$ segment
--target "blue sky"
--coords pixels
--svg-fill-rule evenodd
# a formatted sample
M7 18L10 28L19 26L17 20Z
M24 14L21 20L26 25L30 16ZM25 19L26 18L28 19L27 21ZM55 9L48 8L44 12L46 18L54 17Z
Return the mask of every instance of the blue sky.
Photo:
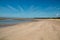
M24 18L28 18L41 17L55 17L60 16L60 0L0 0L0 17L15 17Z

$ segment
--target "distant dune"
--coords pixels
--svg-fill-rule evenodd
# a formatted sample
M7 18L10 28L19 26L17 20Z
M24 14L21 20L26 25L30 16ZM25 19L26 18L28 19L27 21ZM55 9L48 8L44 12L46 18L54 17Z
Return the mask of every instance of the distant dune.
M1 28L0 29L0 40L60 40L60 19L41 19L43 20L38 19L38 21L29 22L18 24L12 26Z

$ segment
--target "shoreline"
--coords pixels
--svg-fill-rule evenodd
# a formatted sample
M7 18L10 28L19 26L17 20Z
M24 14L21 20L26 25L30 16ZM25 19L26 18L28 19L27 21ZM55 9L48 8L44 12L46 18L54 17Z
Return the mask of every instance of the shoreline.
M37 20L39 21L36 21L32 22L34 21L30 22L20 23L13 26L11 26L0 28L0 40L60 40L60 21L56 20Z
M35 19L35 20L27 22L23 22L14 24L0 24L0 27L3 27L12 26L20 24L31 23L32 22L36 22L44 20L56 21L60 21L60 19Z

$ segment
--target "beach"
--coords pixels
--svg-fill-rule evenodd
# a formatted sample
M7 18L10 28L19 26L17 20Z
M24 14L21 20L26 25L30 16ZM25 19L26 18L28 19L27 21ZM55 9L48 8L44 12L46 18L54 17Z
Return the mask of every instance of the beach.
M0 40L60 40L60 19L41 19L43 20L38 19L37 21L27 22L17 24L13 25L9 26L11 25L6 25L9 27L4 27L0 28Z

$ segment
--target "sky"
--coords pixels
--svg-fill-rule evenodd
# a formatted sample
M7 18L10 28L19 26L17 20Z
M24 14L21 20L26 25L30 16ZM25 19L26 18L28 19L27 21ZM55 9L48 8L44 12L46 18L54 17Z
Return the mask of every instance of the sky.
M0 0L0 17L10 17L14 18L12 17L23 18L29 18L42 17L58 17L59 16L60 18L60 0Z

